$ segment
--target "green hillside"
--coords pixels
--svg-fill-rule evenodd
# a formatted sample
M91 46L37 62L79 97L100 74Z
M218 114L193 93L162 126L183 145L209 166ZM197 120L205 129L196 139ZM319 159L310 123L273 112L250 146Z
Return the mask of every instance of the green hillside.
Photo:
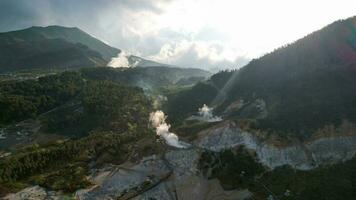
M229 118L257 119L253 126L255 128L283 134L291 133L302 138L310 136L316 130L330 124L338 126L342 120L356 121L356 69L356 17L338 21L291 44L280 48L258 59L253 60L240 70L215 74L210 80L201 85L197 85L190 91L185 91L174 96L173 101L169 102L168 108L169 114L182 119L194 112L204 103L215 106L217 111ZM267 115L259 118L255 113L259 111L251 107L255 102L261 100L265 102ZM245 105L241 108L231 108L242 99ZM205 95L200 95L201 88L205 88ZM179 108L174 107L178 102L182 102ZM189 95L193 101L185 101Z
M101 54L104 60L109 61L113 57L117 55L121 51L108 45L88 34L78 28L70 28L59 26L38 27L34 27L22 30L3 33L0 33L0 43L9 45L11 44L15 44L22 41L33 42L39 41L47 39L49 40L54 39L61 39L74 44L80 43L97 52Z

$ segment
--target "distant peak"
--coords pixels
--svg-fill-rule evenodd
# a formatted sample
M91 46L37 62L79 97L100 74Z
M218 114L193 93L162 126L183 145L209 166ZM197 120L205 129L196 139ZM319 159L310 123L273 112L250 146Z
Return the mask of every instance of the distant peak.
M27 29L60 29L75 30L79 30L79 31L81 30L77 27L69 27L57 25L51 25L47 26L32 26L29 28Z

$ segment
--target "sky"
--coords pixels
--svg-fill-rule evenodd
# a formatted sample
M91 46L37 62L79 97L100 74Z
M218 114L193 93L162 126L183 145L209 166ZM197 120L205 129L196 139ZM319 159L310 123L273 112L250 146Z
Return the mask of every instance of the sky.
M261 56L279 47L292 42L337 20L351 17L356 15L356 0L217 0L64 0L0 0L0 32L15 30L35 26L59 25L79 28L97 38L128 53L136 55L159 62L185 67L194 67L210 69L219 68L237 68L243 66L250 60Z

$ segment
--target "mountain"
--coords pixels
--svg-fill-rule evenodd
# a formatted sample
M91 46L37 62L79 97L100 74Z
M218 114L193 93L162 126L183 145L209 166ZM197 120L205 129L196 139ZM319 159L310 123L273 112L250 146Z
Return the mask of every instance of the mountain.
M77 68L85 66L102 66L107 64L110 55L114 55L119 51L90 36L77 28L68 28L56 26L51 26L47 27L33 27L22 30L3 33L0 33L0 71L12 71L26 69L60 69Z
M105 60L109 60L113 57L120 53L120 50L112 47L108 45L76 27L71 28L59 26L55 26L41 27L34 26L23 30L15 31L8 32L0 34L0 40L1 44L13 44L21 41L34 42L47 39L47 40L58 39L64 40L71 43L80 43L95 51L99 52Z
M131 66L133 65L137 67L173 67L174 69L174 66L160 63L150 60L144 59L140 57L134 55L130 55L129 57L128 55L128 61Z
M121 50L110 46L96 38L83 31L78 28L71 28L59 26L49 26L47 27L32 27L22 30L0 33L0 72L4 72L28 69L67 69L87 67L106 66L112 57L117 57ZM133 55L128 57L128 62L142 67L153 66L168 66L153 61L147 60Z
M356 21L354 17L346 20L336 22L293 43L252 61L244 68L234 71L221 71L205 81L210 74L204 70L167 67L147 67L125 68L95 67L72 70L54 74L37 74L33 77L21 78L22 73L18 76L4 75L5 79L0 79L0 196L6 199L180 199L200 199L206 197L213 199L352 199L356 196L356 124L355 33ZM197 111L204 103L214 107L214 114L206 105ZM128 57L136 63L139 57ZM156 109L168 111L168 115Z
M203 84L198 84L190 91L185 91L180 94L176 94L169 107L170 116L175 115L181 119L193 113L205 103L215 106L215 111L228 118L253 120L252 126L257 129L284 135L290 134L302 138L311 136L318 130L322 129L329 125L337 127L346 120L356 123L356 16L348 19L337 21L291 44L282 47L257 59L253 60L240 70L229 72L221 72L212 76L210 80ZM195 101L185 101L189 95Z

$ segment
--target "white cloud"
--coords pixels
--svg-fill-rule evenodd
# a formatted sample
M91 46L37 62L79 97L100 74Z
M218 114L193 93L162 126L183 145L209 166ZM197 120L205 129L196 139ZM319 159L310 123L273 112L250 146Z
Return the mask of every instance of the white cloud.
M227 0L173 0L168 2L158 3L161 13L144 10L138 12L134 10L127 13L120 19L117 28L125 33L121 35L119 41L116 45L132 52L136 52L144 57L169 64L187 67L214 68L220 67L224 68L241 67L252 58L258 57L283 45L294 41L336 20L349 17L355 14L353 9L356 5L356 1L345 0L341 2L331 1L312 1L303 0L296 2L286 2L282 0L272 0L267 2L255 0L248 1L240 0L233 1Z
M243 56L238 56L235 54L233 49L226 48L224 45L217 42L197 41L180 40L180 41L168 43L163 45L158 54L150 56L151 59L170 64L177 65L184 67L189 67L206 68L210 69L215 68L235 68L240 67L247 63L249 59Z
M297 1L275 0L264 1L258 0L124 0L84 0L68 1L46 0L34 0L30 3L26 0L1 0L0 5L0 30L22 28L34 25L48 25L55 24L69 26L76 26L93 35L106 41L110 44L134 54L171 64L191 67L241 66L250 58L258 57L283 45L294 41L336 20L346 18L355 15L356 0L350 0L301 0Z

